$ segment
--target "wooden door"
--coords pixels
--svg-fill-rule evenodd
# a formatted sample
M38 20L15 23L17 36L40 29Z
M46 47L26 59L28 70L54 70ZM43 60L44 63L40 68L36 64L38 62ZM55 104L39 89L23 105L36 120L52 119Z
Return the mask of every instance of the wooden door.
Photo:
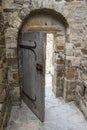
M44 120L45 111L44 113L45 106L45 54L47 53L45 53L46 33L44 32L24 32L21 34L21 38L20 49L21 65L22 83L22 97L24 101L27 105L43 123Z

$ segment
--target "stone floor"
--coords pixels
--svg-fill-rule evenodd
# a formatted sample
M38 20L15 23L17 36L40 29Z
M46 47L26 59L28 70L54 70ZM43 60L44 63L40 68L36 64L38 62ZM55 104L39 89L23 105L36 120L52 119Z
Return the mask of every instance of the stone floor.
M55 98L55 97L51 91L51 76L49 75L47 76L46 95L46 99L45 116L45 122L43 123L41 123L38 119L24 103L22 103L22 107L14 106L12 109L10 120L8 125L6 129L7 130L87 130L87 120L86 122L82 114L79 110L75 105L74 102L66 103L65 102L62 98Z

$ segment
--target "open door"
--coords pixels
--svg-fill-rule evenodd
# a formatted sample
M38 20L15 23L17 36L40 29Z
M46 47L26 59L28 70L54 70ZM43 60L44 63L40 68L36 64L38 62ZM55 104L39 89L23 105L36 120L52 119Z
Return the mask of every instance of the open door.
M41 31L42 32L23 32L21 35L20 52L21 62L21 66L22 82L22 86L21 90L22 94L22 97L24 101L27 105L43 123L44 119L45 111L44 113L45 105L45 53L46 33Z

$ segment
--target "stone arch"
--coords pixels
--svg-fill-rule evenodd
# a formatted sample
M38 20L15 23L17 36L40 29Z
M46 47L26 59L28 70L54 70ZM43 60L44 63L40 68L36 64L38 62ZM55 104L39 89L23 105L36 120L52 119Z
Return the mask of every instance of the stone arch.
M62 14L62 13L56 11L56 10L45 8L41 8L43 9L35 9L31 11L30 12L26 17L25 15L25 19L24 17L23 21L20 26L19 29L18 36L19 34L20 33L22 28L26 22L29 18L38 14L44 14L53 15L54 19L55 18L62 23L65 27L66 28L70 27L69 26L69 25L66 19Z
M60 13L55 11L55 10L43 8L44 9L39 9L33 10L29 13L23 21L20 27L18 35L18 48L19 48L20 40L20 33L23 31L30 31L33 29L29 28L30 29L26 28L26 25L28 26L27 27L32 26L34 26L33 30L34 31L45 31L49 32L52 29L53 29L52 32L55 32L57 33L54 33L55 41L55 47L54 45L55 50L53 51L55 51L55 55L58 57L55 62L56 66L55 64L54 72L53 85L53 87L54 85L53 90L56 96L63 96L64 86L64 80L65 58L65 52L66 54L65 46L66 46L65 44L68 40L68 31L67 31L69 27L69 25L67 21L64 16ZM48 25L46 24L47 28L43 27L42 29L40 28L37 28L37 30L34 30L35 28L35 24L39 27L38 20L37 20L33 19L38 16L38 19L40 18L39 16L44 16L42 15L47 16L48 16L48 20L50 17L55 20L51 22L50 25L51 27L53 23L53 26L53 28L48 29L47 30ZM55 29L54 26L53 22L57 24L59 24L60 28L61 29ZM57 46L57 41L61 43L58 45ZM35 21L37 21L32 24L32 18L34 22ZM56 67L58 64L59 68ZM41 21L42 23L43 19L41 19ZM18 50L18 55L19 53L19 49ZM29 25L27 25L28 24L26 23L31 24ZM42 26L42 24L45 25L45 24L41 23ZM63 38L63 40L60 39ZM57 22L54 22L55 21ZM63 45L60 45L61 44ZM62 69L59 69L60 68Z

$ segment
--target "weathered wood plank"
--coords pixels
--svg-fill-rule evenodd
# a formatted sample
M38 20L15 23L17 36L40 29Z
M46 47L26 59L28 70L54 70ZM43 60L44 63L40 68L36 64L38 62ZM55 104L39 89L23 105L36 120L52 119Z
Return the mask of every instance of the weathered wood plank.
M44 49L45 51L46 34L45 32L24 32L26 33L22 33L22 39L20 47L21 49L21 55L22 71L21 69L23 77L22 78L22 96L24 101L28 106L37 116L41 121L44 121L44 114L45 100L44 102L45 94L45 76L45 54Z

